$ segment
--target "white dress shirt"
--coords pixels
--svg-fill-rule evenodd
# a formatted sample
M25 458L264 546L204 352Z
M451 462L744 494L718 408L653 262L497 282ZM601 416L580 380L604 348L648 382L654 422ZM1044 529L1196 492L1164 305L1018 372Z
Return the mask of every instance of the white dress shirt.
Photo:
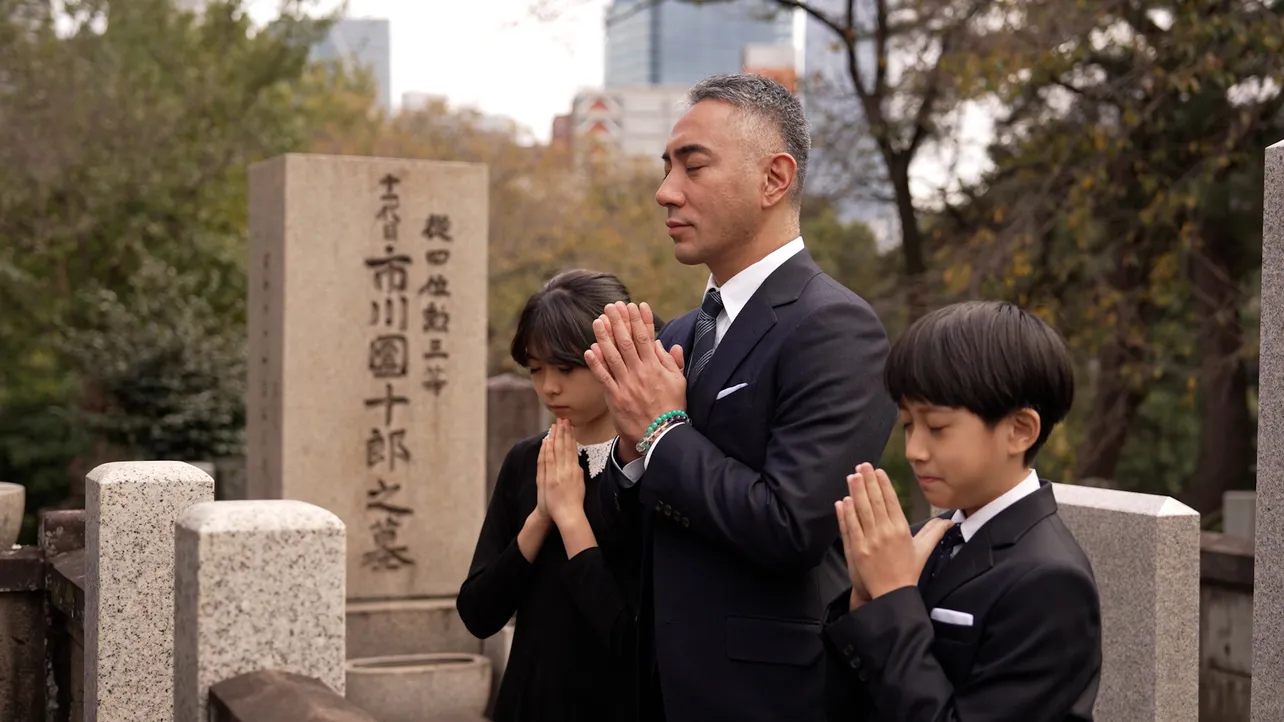
M723 308L716 319L714 346L715 350L739 314L764 282L789 259L805 248L801 235L778 248L723 283L720 289ZM673 427L672 426L655 439L644 458L635 460L625 465L622 470L629 481L636 483L641 477L658 443ZM711 274L705 289L718 288ZM612 454L613 463L616 457Z
M1027 496L1037 491L1040 487L1040 481L1036 471L1031 469L1028 475L1018 484L997 498L980 508L970 516L965 514L961 509L955 511L952 520L960 529L965 544L979 531L982 526L1006 509ZM963 547L959 544L951 553L956 554Z
M788 260L804 248L803 238L799 237L777 249L723 283L719 290L723 304L723 308L716 320L714 347L715 349L739 314L766 279ZM704 291L717 287L711 274Z

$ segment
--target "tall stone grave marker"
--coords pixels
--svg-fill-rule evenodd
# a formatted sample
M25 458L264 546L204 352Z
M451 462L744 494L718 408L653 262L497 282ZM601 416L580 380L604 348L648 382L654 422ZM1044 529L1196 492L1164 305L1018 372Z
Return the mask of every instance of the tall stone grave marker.
M1284 530L1278 516L1284 508L1284 142L1267 148L1265 162L1260 327L1259 404L1254 586L1254 629L1251 706L1253 722L1276 722L1284 717Z
M250 249L247 489L249 498L285 498L309 502L335 513L348 529L348 600L454 595L465 576L484 509L480 491L485 479L485 388L487 229L487 169L481 165L412 160L291 154L257 164L250 169Z

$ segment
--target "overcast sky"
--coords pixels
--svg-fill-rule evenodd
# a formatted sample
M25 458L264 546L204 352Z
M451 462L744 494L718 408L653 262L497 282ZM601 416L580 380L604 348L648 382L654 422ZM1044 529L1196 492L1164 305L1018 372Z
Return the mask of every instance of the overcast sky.
M508 116L530 129L536 138L547 141L553 116L569 111L571 99L580 88L601 85L603 77L603 13L607 0L559 0L567 9L554 20L540 21L531 15L532 0L348 0L348 17L390 20L391 64L391 98L398 105L403 92L418 91L446 96L452 104L472 106L488 113ZM249 0L253 15L262 22L275 14L279 0ZM339 5L332 0L325 0L321 6L324 11Z
M475 107L487 113L510 117L528 129L537 141L547 142L553 116L568 112L572 98L581 88L602 86L604 70L604 11L608 0L347 0L349 18L384 18L390 21L391 65L391 100L398 106L403 92L416 91L445 96L453 105ZM927 197L943 183L949 184L958 175L974 178L985 163L984 145L990 136L988 114L973 106L966 113L963 157L956 167L926 148L912 167L916 195ZM280 0L245 0L255 18L264 23L276 14ZM539 3L562 8L555 19L538 19L530 8ZM338 7L338 0L315 0L319 13Z

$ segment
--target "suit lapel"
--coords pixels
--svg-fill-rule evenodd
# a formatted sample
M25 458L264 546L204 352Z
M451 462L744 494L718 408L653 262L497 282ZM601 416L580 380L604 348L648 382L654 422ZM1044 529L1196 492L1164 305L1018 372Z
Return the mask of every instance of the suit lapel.
M688 406L693 418L706 419L719 390L723 388L731 375L777 322L776 308L797 300L808 282L821 272L805 249L793 256L773 272L761 285L741 310L717 346L709 363L695 384L688 387Z
M688 394L693 413L700 419L707 418L717 394L732 373L761 339L775 324L777 319L773 308L762 299L759 294L755 294L741 311L717 347L708 365L694 385L689 385Z
M1057 507L1051 484L1042 480L1039 489L1019 500L984 524L973 537L964 544L956 555L935 578L930 580L921 576L919 584L926 607L930 610L956 589L993 566L995 550L1011 546L1027 531L1038 522L1057 511Z
M693 343L695 312L689 312L665 325L660 335L660 339L665 349L670 349L676 345L682 348L684 353L684 363L689 361L689 353ZM684 377L689 369L689 364L685 364L683 371Z

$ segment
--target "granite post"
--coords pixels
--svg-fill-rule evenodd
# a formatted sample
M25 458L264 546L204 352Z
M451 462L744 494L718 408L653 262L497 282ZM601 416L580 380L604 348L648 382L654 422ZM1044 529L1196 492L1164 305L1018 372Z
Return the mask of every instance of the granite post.
M267 670L295 673L316 678L341 695L345 689L345 528L338 516L311 504L292 500L207 502L190 507L178 520L175 541L175 642L173 702L176 722L202 722L207 719L209 686L245 673Z
M1169 497L1098 488L1056 484L1054 488L1060 514L1091 561L1101 601L1103 650L1101 681L1094 717L1100 722L1195 722L1198 718L1200 562L1200 517L1196 511Z
M1265 158L1260 317L1258 451L1256 497L1252 690L1252 718L1254 722L1275 722L1284 717L1284 530L1279 521L1279 512L1284 511L1284 146L1283 142L1268 147Z
M170 722L173 718L174 610L174 522L189 506L214 499L214 481L208 474L189 464L174 461L114 462L96 467L86 476L86 549L84 647L85 722Z

